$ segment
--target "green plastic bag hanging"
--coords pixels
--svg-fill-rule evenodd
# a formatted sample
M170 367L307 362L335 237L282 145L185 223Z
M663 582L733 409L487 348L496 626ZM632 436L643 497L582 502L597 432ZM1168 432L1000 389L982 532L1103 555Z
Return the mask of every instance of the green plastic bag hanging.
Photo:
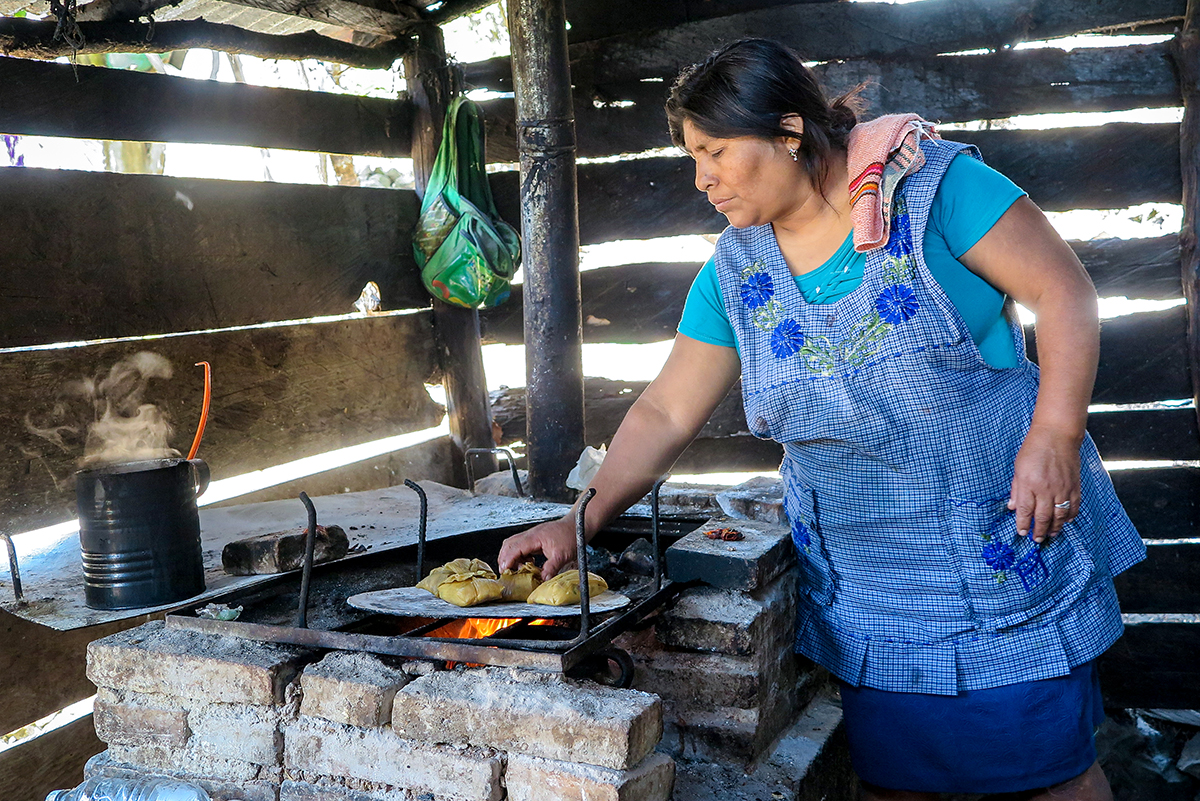
M434 297L451 304L471 308L496 306L510 295L510 282L520 262L520 243L518 233L500 218L494 204L484 167L484 134L479 112L475 103L459 96L451 104L447 112L442 140L423 201L413 240L415 257L425 286Z

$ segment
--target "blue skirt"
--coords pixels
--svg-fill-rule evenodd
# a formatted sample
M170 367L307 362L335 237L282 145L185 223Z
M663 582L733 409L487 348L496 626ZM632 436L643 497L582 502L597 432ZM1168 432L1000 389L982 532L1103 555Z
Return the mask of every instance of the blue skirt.
M1048 787L1072 779L1087 770L1096 759L1093 733L1105 717L1094 661L1074 668L1068 676L960 693L956 696L890 692L841 684L841 694L852 763L861 780L882 788L923 792L974 793L1012 793Z

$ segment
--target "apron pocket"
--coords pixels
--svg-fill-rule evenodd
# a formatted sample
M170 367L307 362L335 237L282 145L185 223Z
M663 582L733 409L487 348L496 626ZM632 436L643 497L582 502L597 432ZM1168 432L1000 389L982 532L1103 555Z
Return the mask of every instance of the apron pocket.
M834 587L832 571L821 538L814 490L796 486L790 481L785 481L784 508L791 527L792 538L796 548L800 577L800 590L816 603L827 604L832 600Z

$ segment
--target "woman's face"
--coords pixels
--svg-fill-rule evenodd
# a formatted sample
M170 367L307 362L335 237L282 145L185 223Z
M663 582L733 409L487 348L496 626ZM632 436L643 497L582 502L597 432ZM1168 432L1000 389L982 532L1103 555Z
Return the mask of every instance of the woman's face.
M786 140L771 140L750 136L722 139L708 136L686 118L682 124L685 148L696 164L695 185L735 228L741 228L765 224L778 220L796 210L803 203L805 182L803 170L791 158Z

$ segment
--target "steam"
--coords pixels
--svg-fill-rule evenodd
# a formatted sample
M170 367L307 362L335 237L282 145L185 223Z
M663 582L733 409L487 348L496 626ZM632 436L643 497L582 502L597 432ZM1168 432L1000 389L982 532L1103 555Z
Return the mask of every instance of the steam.
M173 373L169 360L158 354L144 350L114 364L105 377L86 378L64 384L57 402L43 425L37 425L30 416L25 417L27 430L49 441L64 452L76 451L82 438L83 455L79 462L81 468L124 462L180 456L168 443L173 430L163 412L154 404L145 402L144 398L150 379L169 379Z

